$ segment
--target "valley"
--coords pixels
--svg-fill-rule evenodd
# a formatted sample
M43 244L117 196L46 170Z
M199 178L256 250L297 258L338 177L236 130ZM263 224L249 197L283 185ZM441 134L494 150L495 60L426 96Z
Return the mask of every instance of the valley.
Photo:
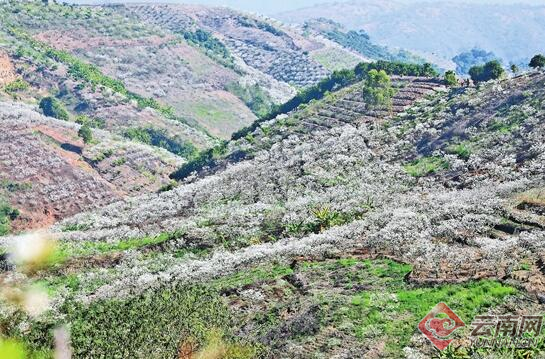
M526 337L537 341L531 348L476 348L471 324L480 316L542 316L545 306L545 73L537 55L528 69L508 72L495 61L469 71L477 74L468 79L445 71L410 52L377 45L367 34L324 19L308 22L302 29L267 17L224 8L196 5L124 4L105 6L86 6L7 1L0 6L0 357L43 358L177 358L181 359L322 358L541 358L545 349L542 332L529 331ZM430 341L417 325L439 303L446 303L463 321L442 349Z

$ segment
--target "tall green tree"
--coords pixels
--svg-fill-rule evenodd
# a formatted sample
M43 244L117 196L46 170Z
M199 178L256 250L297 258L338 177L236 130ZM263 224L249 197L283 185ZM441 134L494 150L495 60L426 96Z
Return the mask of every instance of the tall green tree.
M541 54L537 54L539 55L535 55L531 60L529 64L529 66L536 69L541 68L545 68L545 56Z
M505 75L505 71L502 66L500 62L496 60L494 60L486 63L486 64L478 66L473 66L469 71L471 78L475 82L485 82L491 80L500 79Z
M392 104L392 97L395 95L395 91L392 87L390 78L384 70L379 70L373 69L368 72L368 76L363 87L363 99L371 108L376 107L382 107L391 108Z

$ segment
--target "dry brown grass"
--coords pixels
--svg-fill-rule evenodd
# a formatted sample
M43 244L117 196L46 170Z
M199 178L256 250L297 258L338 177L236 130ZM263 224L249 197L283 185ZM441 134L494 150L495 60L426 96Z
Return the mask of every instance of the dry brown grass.
M206 344L199 348L197 342L193 339L188 339L181 343L178 356L179 359L249 359L254 357L255 351L254 347L229 342L225 340L223 333L219 330L211 330L206 339Z
M525 204L533 206L545 206L545 187L543 188L535 188L527 191L517 196L517 201L521 204Z

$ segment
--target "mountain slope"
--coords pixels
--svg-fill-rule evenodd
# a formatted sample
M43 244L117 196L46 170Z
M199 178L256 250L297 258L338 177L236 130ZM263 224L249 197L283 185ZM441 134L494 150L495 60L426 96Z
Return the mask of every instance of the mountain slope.
M0 198L4 198L21 212L12 224L13 230L46 227L63 218L119 200L125 196L156 191L169 183L168 175L178 166L183 163L182 159L166 151L141 144L134 143L101 130L93 130L94 143L86 144L77 136L80 125L54 119L43 116L30 107L12 102L0 102L1 153L0 160Z
M13 57L21 49L47 46L56 51L60 51L86 63L95 65L102 74L122 83L128 91L142 97L152 99L165 108L171 108L177 119L220 138L229 138L231 133L250 124L260 115L267 112L273 104L283 103L302 87L315 83L332 72L311 57L313 52L320 50L319 60L331 67L332 59L344 58L346 66L352 67L364 59L356 53L329 42L305 38L299 31L274 22L224 8L165 5L144 5L88 7L29 2L0 5L5 50Z
M324 43L304 37L300 34L288 28L284 28L266 19L246 15L223 8L210 8L199 6L180 5L172 6L157 6L141 5L139 6L127 6L128 10L136 14L141 18L179 33L186 33L194 31L195 25L214 34L222 41L233 56L242 60L245 64L266 74L283 83L287 83L300 87L312 85L328 75L329 71L307 55L311 52L325 47ZM341 53L348 53L340 49L335 49ZM358 59L356 55L351 56Z
M159 6L141 6L85 7L36 2L0 2L0 98L5 109L0 123L8 138L22 136L21 151L28 154L35 150L41 153L43 162L62 160L68 153L56 151L61 144L68 144L78 149L62 171L78 173L74 177L83 176L78 166L82 165L103 188L98 190L92 181L83 180L61 199L67 202L51 204L41 189L28 190L29 199L17 202L14 194L6 194L8 202L23 214L12 226L14 231L46 226L68 215L143 192L154 192L168 184L167 175L198 152L215 146L221 138L229 138L232 133L254 122L256 116L268 113L273 105L291 97L299 87L316 81L330 72L303 53L311 47L327 49L334 57L350 53L340 47L306 39L294 30L281 30L281 26L225 9ZM267 33L272 44L278 42L278 51L311 67L295 65L297 76L306 80L290 86L294 78L277 80L263 67L257 66L248 59L248 64L227 45L240 33L239 43L249 43ZM63 115L47 113L66 120L66 130L59 129L58 121L42 119L43 126L62 136L52 149L32 142L27 133L33 129L27 126L23 134L12 134L12 102L30 105L35 112L43 99L53 100ZM77 130L83 123L111 139L85 145L77 138ZM191 26L173 26L170 22L157 21L147 13L158 14L158 19L168 12L186 20L191 15ZM60 180L65 177L45 166L38 167L44 178ZM1 177L6 181L13 181L13 174L29 163L19 158L20 164ZM226 25L215 28L211 21L214 16L226 17ZM95 204L87 194L96 190L97 200ZM352 55L350 66L362 59L356 55ZM82 197L81 205L73 205L77 197ZM171 154L158 155L166 150ZM109 146L117 149L113 154Z
M191 353L215 342L197 328L217 329L229 349L233 345L249 359L257 354L273 358L288 352L302 358L324 355L399 357L409 354L431 356L431 347L422 342L415 325L431 307L448 295L467 322L476 313L539 312L544 309L534 295L545 293L545 279L541 269L545 225L543 195L545 74L536 72L474 88L446 89L436 80L427 78L394 78L398 89L392 110L373 108L360 100L362 83L339 91L329 97L262 125L243 141L235 143L254 155L168 192L130 199L63 221L52 229L69 258L39 275L61 301L75 302L66 317L71 323L76 354L131 352L135 356L153 353L166 358L187 349ZM137 336L103 345L102 333L116 333L120 326L134 329ZM159 330L164 320L173 330ZM410 300L419 297L422 309ZM55 307L54 313L64 313L64 307ZM32 343L43 347L43 340L37 339ZM47 326L56 326L56 319L49 320ZM380 313L388 313L388 320L381 319Z
M365 30L374 40L383 45L405 49L425 56L429 59L440 56L444 60L449 60L458 54L476 47L492 51L507 62L519 63L523 59L525 63L531 56L544 51L542 39L545 33L545 28L541 19L545 13L545 7L541 5L500 5L441 1L437 2L417 2L358 0L332 4L324 4L275 15L279 19L286 22L303 24L307 20L321 18L331 19L353 30Z

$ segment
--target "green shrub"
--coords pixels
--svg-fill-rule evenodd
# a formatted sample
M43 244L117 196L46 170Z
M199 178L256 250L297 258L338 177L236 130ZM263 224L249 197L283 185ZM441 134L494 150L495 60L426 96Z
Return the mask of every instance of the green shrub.
M4 91L12 95L14 95L16 92L23 91L27 90L30 86L24 79L20 78L19 78L14 81L4 86Z
M84 143L87 144L92 142L93 141L93 137L92 132L89 126L88 125L84 125L82 126L81 126L78 132L78 136L83 139Z
M0 180L0 189L4 189L8 191L9 192L13 193L21 191L25 191L31 189L32 187L32 183L28 182L18 182L5 179L4 180Z
M19 217L20 213L17 209L12 208L7 202L0 200L0 236L5 235L9 233L11 229L11 222Z
M89 118L88 116L84 115L78 115L76 118L75 122L83 126L87 126L91 128L105 129L106 124L105 120L96 118Z
M115 167L124 165L127 161L125 157L120 157L112 162L112 165Z
M445 82L447 85L452 87L458 85L458 83L455 72L450 70L448 71L446 71L444 77Z
M450 146L447 150L451 153L458 155L461 158L465 160L469 159L471 155L471 150L465 143L461 143L453 146Z
M45 97L40 101L39 108L43 111L44 115L62 120L69 121L69 115L63 104L60 101L53 97Z

